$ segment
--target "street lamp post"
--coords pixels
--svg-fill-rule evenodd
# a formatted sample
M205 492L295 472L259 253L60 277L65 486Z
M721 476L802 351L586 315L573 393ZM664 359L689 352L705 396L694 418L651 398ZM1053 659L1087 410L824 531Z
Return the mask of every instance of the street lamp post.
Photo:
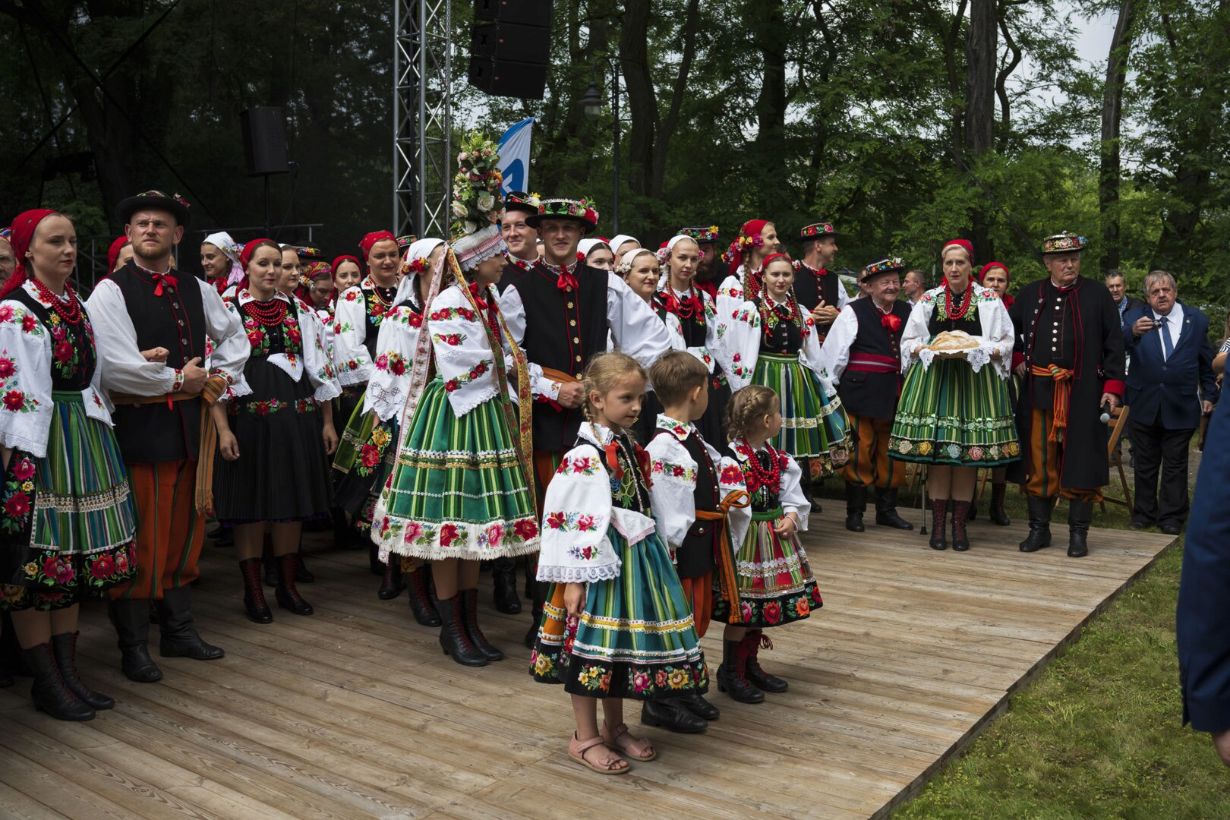
M619 66L618 59L614 57L602 58L611 72L611 102L613 119L612 188L612 211L611 222L613 234L619 234L620 156L621 128L619 109L620 94L619 85ZM602 106L602 96L596 85L591 84L580 101L587 116L595 119L600 115Z

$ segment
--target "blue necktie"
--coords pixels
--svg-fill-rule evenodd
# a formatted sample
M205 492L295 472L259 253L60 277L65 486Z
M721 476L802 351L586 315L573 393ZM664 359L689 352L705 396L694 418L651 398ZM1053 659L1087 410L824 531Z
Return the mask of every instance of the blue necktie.
M1173 345L1168 330L1168 317L1162 316L1158 318L1159 324L1159 331L1161 335L1164 356L1164 360L1168 360L1173 351Z

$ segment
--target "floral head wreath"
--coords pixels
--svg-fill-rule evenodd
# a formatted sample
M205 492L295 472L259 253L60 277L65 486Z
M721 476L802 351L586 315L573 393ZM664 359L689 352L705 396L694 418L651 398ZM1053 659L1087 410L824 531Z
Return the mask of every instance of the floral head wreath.
M719 229L717 225L688 227L681 228L678 232L679 235L687 236L693 239L699 243L715 243L720 240Z
M646 254L653 256L657 260L659 255L650 249L644 248L638 248L625 254L620 263L615 270L622 278L626 278L631 272L635 259Z
M761 247L765 244L761 233L770 222L762 219L752 219L744 223L740 230L738 235L722 258L729 266L729 275L737 275L739 267L743 265L744 255L752 249Z
M503 179L502 173L498 169L499 156L496 144L483 134L476 132L463 137L461 151L457 156L458 168L453 181L453 192L451 233L456 237L475 233L482 228L497 221L499 208L502 203L498 195Z

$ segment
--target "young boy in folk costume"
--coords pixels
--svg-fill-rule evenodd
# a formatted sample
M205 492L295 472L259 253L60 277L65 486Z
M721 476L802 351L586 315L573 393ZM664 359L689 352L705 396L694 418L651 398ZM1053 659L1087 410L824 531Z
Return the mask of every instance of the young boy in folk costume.
M802 471L794 459L770 443L781 429L782 417L777 396L767 387L752 385L733 395L729 411L730 443L719 467L719 480L723 494L746 493L750 498L750 507L729 509L729 525L735 552L737 603L722 595L715 602L713 619L727 623L723 636L724 658L718 673L718 687L739 702L761 703L765 692L785 692L789 683L764 671L757 662L760 645L772 646L762 631L809 617L811 610L822 606L822 598L796 533L806 530L811 506L801 489Z
M528 374L523 354L511 339L499 311L494 285L503 271L505 246L496 224L486 183L498 179L494 147L480 138L470 138L460 174L473 181L474 188L458 189L454 211L467 210L453 227L464 230L433 272L426 299L425 323L417 341L408 400L402 414L401 435L393 470L376 505L372 538L379 546L381 560L398 560L398 556L431 561L442 627L439 639L443 651L464 666L483 666L505 655L487 640L477 621L477 588L480 561L536 552L539 543L529 460L530 404ZM518 421L509 393L511 379L524 416ZM427 371L434 362L434 378Z
M666 353L650 369L651 380L657 385L664 410L655 420L655 433L647 447L651 461L651 502L660 535L673 552L680 581L691 606L698 635L703 637L710 623L715 591L729 603L738 601L732 553L727 532L726 509L747 504L744 495L738 492L725 499L720 489L716 467L722 456L703 439L695 422L704 416L709 405L709 371L700 360L682 350ZM682 732L699 732L707 728L707 721L717 719L721 712L695 691L674 699L644 702L641 723ZM731 611L737 622L741 610L736 607Z
M810 480L820 479L847 462L849 441L848 420L840 401L832 387L820 378L819 363L820 344L813 318L803 314L791 291L795 271L788 255L773 252L762 258L759 269L748 271L740 288L723 287L729 295L738 291L744 299L726 314L719 313L719 319L727 325L723 337L724 367L733 390L752 384L768 387L780 397L783 422L773 444L788 453L804 467Z
M639 415L647 374L632 358L620 353L603 353L589 363L584 378L586 421L581 426L576 445L565 454L545 494L542 545L537 579L554 583L532 654L530 672L539 683L562 683L571 697L577 728L568 745L571 758L600 774L622 774L630 770L625 756L643 762L657 757L649 740L632 736L623 720L623 699L670 699L707 688L707 671L687 601L665 545L654 529L648 483L649 456L631 440L627 430ZM597 700L602 699L605 719L600 731L597 721Z

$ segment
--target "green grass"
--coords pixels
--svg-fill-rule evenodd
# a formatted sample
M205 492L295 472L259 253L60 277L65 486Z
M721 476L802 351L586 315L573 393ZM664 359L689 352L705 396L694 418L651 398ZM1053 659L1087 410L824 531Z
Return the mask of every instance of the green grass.
M1082 635L1011 700L1007 710L981 734L965 754L949 763L917 796L894 813L899 818L965 817L1058 818L1111 817L1148 818L1230 818L1230 772L1219 762L1208 736L1182 727L1174 628L1175 608L1182 553L1179 546L1172 548L1084 629ZM1110 507L1105 515L1095 511L1095 527L1126 527L1128 517L1122 508ZM1009 512L1016 520L1025 516L1019 494L1010 492ZM1055 533L1066 533L1066 512L1061 508L1055 516Z

